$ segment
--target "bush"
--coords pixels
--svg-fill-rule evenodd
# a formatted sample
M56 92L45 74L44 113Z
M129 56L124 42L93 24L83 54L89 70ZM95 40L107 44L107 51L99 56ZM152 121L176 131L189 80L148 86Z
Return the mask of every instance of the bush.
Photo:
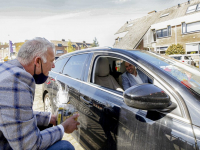
M182 45L180 44L175 45L177 44L175 44L171 44L173 45L169 46L166 52L167 55L178 54L185 54L185 51Z

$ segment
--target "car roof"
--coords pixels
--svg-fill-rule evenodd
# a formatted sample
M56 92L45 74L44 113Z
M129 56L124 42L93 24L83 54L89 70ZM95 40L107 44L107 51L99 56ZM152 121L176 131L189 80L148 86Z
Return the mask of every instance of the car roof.
M70 56L75 55L81 53L98 52L99 51L100 53L100 51L115 52L119 52L123 54L126 54L130 52L128 51L138 51L140 50L135 50L131 49L133 50L127 49L122 49L107 47L97 47L93 48L90 48L82 50L76 50L78 51L71 52L67 54L65 54L59 57L61 58L58 59L61 59L67 56Z

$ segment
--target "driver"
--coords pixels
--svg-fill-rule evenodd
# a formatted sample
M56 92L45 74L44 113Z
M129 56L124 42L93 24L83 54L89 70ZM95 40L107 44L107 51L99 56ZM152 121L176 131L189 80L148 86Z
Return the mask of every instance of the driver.
M137 69L136 68L135 66L127 62L125 62L126 73L125 71L122 75L122 83L124 90L125 90L132 86L139 84L148 83L152 83L151 81L144 73Z

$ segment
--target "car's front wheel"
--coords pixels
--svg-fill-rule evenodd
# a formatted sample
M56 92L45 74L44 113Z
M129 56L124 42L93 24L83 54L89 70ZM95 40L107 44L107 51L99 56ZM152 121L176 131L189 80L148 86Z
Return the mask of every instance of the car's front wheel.
M52 107L50 98L48 93L47 93L44 98L44 111L47 112L51 112L52 114Z

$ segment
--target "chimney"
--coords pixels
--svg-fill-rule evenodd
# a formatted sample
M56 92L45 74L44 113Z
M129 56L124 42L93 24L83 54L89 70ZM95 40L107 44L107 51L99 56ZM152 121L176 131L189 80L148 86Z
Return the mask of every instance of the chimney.
M65 41L65 39L62 39L62 41Z
M188 0L188 4L190 4L190 0Z
M147 14L151 14L156 13L156 10L154 10L150 12Z
M178 4L178 7L180 7L180 4Z

